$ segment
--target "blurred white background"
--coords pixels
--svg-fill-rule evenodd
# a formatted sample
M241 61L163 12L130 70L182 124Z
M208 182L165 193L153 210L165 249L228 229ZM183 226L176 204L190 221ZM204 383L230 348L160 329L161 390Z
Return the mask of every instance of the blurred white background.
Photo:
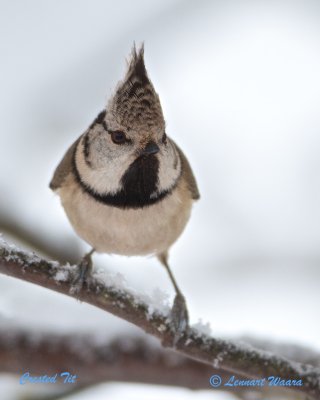
M200 187L201 199L195 206L191 220L186 230L171 252L171 266L187 299L192 323L210 322L213 335L227 337L246 335L301 344L320 350L320 326L319 322L320 238L320 3L315 0L190 1L104 0L0 1L0 130L1 134L0 173L1 192L0 215L10 214L50 241L56 242L75 237L57 197L47 187L53 172L67 147L85 130L105 104L114 87L125 71L125 62L133 43L145 42L146 67L162 102L168 133L181 146L191 162ZM117 335L121 332L139 332L135 328L97 309L32 285L0 276L0 307L1 323L16 324L54 332L91 332L96 335ZM132 288L151 294L158 287L173 296L172 288L164 270L156 260L102 255L94 258L96 266L121 273ZM137 385L109 385L90 391L80 399L138 399L175 397L187 399L192 395L181 389L149 388ZM212 392L191 394L200 399L213 398L219 400L231 397ZM89 247L78 239L84 252Z

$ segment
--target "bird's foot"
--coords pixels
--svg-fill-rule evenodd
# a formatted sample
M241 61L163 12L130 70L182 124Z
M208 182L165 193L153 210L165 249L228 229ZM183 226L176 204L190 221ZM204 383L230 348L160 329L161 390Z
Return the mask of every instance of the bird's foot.
M89 284L89 280L92 269L92 263L91 254L86 254L78 265L78 270L75 277L72 282L71 289L71 293L74 294L78 294L85 284L87 285Z
M182 294L177 294L175 297L172 309L171 310L171 314L170 318L174 331L173 347L175 347L177 343L182 336L185 331L187 330L189 321L188 312L185 299Z

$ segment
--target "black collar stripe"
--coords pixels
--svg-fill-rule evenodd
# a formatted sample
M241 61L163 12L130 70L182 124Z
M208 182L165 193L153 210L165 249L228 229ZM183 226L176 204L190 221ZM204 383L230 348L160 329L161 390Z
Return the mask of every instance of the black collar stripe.
M158 203L171 194L177 185L179 180L179 176L171 187L159 193L158 192L156 196L152 196L150 190L138 191L139 187L139 184L137 185L136 190L130 190L132 189L132 182L129 189L129 190L122 189L115 194L99 193L95 190L89 185L83 181L79 172L76 163L76 148L72 159L73 173L76 180L84 192L86 193L100 203L118 208L125 209L137 209L152 205Z

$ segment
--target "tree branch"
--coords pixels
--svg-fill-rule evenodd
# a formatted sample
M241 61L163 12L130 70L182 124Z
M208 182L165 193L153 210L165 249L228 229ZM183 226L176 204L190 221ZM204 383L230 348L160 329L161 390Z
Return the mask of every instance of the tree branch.
M85 285L76 296L70 288L76 273L76 267L63 266L56 262L49 262L37 256L7 245L3 241L0 245L0 272L56 291L83 301L100 308L134 324L160 340L165 347L171 347L174 339L174 333L167 315L156 310L151 313L147 304L123 288L118 288L110 286L93 276L89 285ZM206 336L195 329L189 328L176 345L175 351L185 356L224 371L254 379L260 379L270 376L278 376L286 380L303 380L303 386L291 388L297 393L304 393L315 399L320 399L320 370L312 366L292 361L265 351L258 350L248 345Z
M16 328L0 329L0 372L17 374L21 375L28 371L31 376L40 376L44 374L51 376L57 373L68 371L73 375L77 375L77 385L61 385L57 390L57 396L65 396L67 392L73 393L89 386L100 383L113 381L122 382L131 382L183 387L191 389L210 389L209 379L213 375L219 375L223 381L227 381L231 375L227 372L182 356L169 350L165 350L155 343L140 337L127 336L113 340L107 340L96 343L90 336L77 334L63 335L40 333L42 334ZM276 389L252 387L251 392L265 392L269 399L280 394L284 397L284 392L280 393ZM245 387L230 388L221 387L216 389L228 390L239 397L244 396L249 389ZM246 379L245 375L238 375L242 379ZM292 400L292 392L288 394ZM294 398L302 399L302 395ZM46 399L52 399L50 395Z
M66 262L67 260L71 263L75 263L79 261L81 257L80 247L78 242L70 237L62 238L61 243L52 243L45 239L42 235L35 231L25 224L17 220L6 210L0 209L0 232L4 232L9 235L14 239L43 255L48 258L55 259L61 262Z
M222 372L209 366L187 358L149 342L141 337L125 337L111 341L106 341L102 343L95 343L90 336L73 334L69 335L37 334L35 340L33 331L10 329L6 331L0 331L0 372L13 373L17 374L27 371L36 376L43 375L44 370L48 376L63 371L68 371L78 377L77 382L83 386L110 381L137 382L187 387L191 389L210 389L209 378L214 373Z

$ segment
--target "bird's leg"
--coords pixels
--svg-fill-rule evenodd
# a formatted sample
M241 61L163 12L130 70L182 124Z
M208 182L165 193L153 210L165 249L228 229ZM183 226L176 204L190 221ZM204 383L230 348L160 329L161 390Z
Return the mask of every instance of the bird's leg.
M83 286L84 282L87 282L89 276L90 276L92 269L92 257L91 257L95 250L96 249L91 249L91 251L86 254L85 255L82 259L78 265L79 270L78 273L72 283L74 290L79 291Z
M162 264L163 264L167 271L171 281L174 287L176 294L171 312L171 321L175 331L175 335L173 345L175 346L178 341L182 335L186 330L188 326L189 321L188 312L185 299L180 289L177 284L175 279L170 269L168 262L168 253L166 252L159 255L158 254L158 258Z

